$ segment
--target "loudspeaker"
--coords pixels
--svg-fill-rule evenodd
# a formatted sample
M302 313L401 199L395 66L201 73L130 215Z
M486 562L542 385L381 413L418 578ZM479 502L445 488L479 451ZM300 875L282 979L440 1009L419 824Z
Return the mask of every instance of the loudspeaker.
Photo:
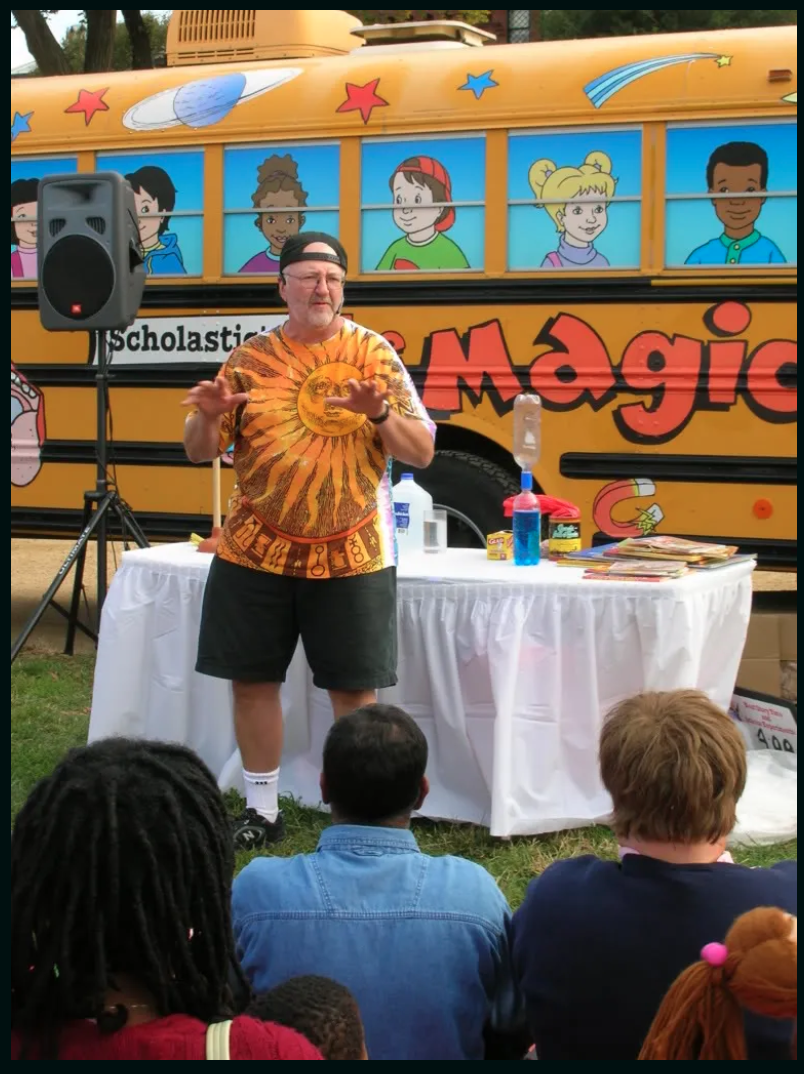
M39 312L42 326L51 331L102 330L122 329L132 324L140 306L146 274L143 264L134 194L130 184L116 172L98 172L89 174L52 175L41 180L38 189L38 256Z

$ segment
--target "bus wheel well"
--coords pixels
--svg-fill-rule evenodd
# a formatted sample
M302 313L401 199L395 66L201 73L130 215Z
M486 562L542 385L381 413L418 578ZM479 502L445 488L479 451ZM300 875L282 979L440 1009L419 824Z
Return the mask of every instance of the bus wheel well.
M519 487L519 471L511 453L493 441L477 433L449 423L437 425L436 444L437 451L457 452L473 456L477 459L487 461L509 473Z

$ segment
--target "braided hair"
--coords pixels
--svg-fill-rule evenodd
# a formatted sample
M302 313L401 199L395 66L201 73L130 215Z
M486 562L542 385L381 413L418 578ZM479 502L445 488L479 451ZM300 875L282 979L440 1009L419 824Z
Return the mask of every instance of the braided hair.
M308 975L293 978L253 999L246 1012L251 1017L294 1029L318 1048L325 1060L365 1060L364 1030L356 1000L345 986L326 977Z
M726 936L725 943L710 943L701 950L702 959L684 970L668 991L649 1030L638 1060L744 1060L748 1058L743 1017L744 1009L774 1019L791 1020L797 1018L797 943L792 916L778 909L761 907L737 917ZM792 1049L794 1059L796 1047L794 1035Z
M179 745L113 738L70 751L52 773L36 785L16 819L11 848L11 953L12 1027L21 1037L21 1058L58 1058L59 1028L73 1019L96 1019L101 1031L112 1032L126 1024L128 1011L119 1006L110 1017L103 1000L118 974L126 974L151 993L159 1017L181 1012L209 1023L234 1014L230 983L245 984L235 956L230 913L233 848L224 804L213 776L196 755Z

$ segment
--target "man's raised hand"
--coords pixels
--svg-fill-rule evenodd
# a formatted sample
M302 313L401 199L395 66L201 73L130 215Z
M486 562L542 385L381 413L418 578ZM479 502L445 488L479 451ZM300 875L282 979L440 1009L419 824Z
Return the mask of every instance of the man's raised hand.
M219 375L214 381L202 381L190 390L182 402L183 406L195 406L202 414L211 419L217 418L248 402L248 394L243 392L239 393L232 392L226 379Z

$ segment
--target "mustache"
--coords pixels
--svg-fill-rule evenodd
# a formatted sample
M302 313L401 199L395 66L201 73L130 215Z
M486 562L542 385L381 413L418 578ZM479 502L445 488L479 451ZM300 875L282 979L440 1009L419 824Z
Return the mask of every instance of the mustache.
M343 307L344 303L343 299L337 303L334 303L328 300L318 300L314 299L309 302L311 307L325 304L331 308L336 315L340 313Z

